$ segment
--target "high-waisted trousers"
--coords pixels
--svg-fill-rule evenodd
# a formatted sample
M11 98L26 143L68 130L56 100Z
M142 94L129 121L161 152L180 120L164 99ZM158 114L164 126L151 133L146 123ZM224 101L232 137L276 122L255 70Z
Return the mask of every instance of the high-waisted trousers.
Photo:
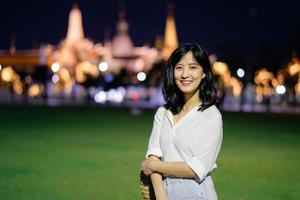
M174 177L166 177L163 181L164 187L168 197L168 200L217 200L217 196L211 176L209 175L202 181L200 183L193 179Z

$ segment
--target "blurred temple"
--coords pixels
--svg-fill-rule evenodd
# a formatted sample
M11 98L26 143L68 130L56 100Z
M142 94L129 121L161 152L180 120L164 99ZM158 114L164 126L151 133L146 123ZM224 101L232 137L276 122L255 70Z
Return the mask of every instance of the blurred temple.
M155 48L147 46L135 47L128 33L129 27L125 14L125 10L121 9L118 14L118 20L116 28L116 34L111 40L108 36L103 43L94 43L85 37L82 21L82 17L80 9L75 4L70 13L66 37L59 45L55 46L48 44L40 46L40 48L35 50L26 50L20 51L16 50L13 42L10 51L3 50L0 52L1 76L1 101L7 101L11 102L11 98L22 101L29 98L64 99L84 101L90 98L95 99L99 102L103 102L107 100L121 102L123 99L126 91L128 98L136 101L144 97L158 97L154 94L160 90L156 89L159 84L160 72L164 60L162 53L167 57L178 46L178 42L173 14L171 8L167 17L166 28L165 32L166 36L173 36L172 40L165 38L165 42L157 40ZM101 97L101 92L109 90L115 88L123 92L107 97ZM150 94L146 95L145 87L149 87Z
M116 34L112 38L106 33L106 37L103 43L97 43L85 38L81 12L78 6L73 6L69 16L66 38L57 45L45 44L36 49L18 51L15 47L15 39L12 38L11 48L7 50L0 50L0 103L25 103L55 105L67 105L92 103L111 104L118 106L153 107L163 104L160 79L161 71L171 53L178 45L178 40L174 12L174 5L169 4L166 19L164 38L157 37L153 48L148 45L136 47L129 34L129 24L126 20L126 14L124 9L120 9L118 13L118 20L116 26ZM216 85L219 99L218 104L224 109L242 111L280 111L284 110L300 112L299 106L300 102L300 62L296 52L293 52L289 63L275 74L264 67L256 72L253 80L245 80L245 69L239 68L235 73L231 72L229 67L226 63L219 61L216 55L210 55L210 59L216 79Z

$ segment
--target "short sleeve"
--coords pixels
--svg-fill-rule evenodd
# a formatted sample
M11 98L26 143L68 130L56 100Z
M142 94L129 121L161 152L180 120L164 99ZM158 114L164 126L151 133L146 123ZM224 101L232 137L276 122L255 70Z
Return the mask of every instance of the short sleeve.
M222 118L221 114L218 113L218 115L214 117L214 118L210 120L204 125L205 137L197 138L197 140L202 145L197 145L193 153L192 157L186 160L186 162L198 176L199 181L203 180L216 166L215 162L216 162L217 157L221 147L223 135L223 127Z
M153 125L150 138L149 140L148 149L146 153L146 158L150 155L154 155L158 157L162 157L162 152L161 152L159 139L160 135L161 126L163 118L164 110L165 110L164 107L159 107L155 114L154 118Z

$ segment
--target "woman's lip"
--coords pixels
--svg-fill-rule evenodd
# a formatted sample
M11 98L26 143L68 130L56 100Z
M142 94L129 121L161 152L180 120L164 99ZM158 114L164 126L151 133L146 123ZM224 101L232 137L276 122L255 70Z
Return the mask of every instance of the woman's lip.
M186 83L191 83L192 81L183 80L179 82Z
M193 81L180 81L182 85L190 85L192 82Z

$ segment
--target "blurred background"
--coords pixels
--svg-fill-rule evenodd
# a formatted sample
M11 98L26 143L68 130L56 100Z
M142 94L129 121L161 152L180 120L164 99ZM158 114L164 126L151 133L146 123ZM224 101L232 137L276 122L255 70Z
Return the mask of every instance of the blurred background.
M300 129L300 27L299 2L289 0L282 2L258 1L198 1L194 0L178 1L127 1L123 0L99 1L78 1L38 0L26 1L11 0L0 2L0 199L140 199L138 175L139 165L143 158L151 131L154 113L164 102L161 91L161 73L171 52L180 44L186 42L196 42L206 49L209 55L218 91L218 105L223 114L224 126L224 143L219 159L219 167L214 176L216 186L220 199L299 199Z

